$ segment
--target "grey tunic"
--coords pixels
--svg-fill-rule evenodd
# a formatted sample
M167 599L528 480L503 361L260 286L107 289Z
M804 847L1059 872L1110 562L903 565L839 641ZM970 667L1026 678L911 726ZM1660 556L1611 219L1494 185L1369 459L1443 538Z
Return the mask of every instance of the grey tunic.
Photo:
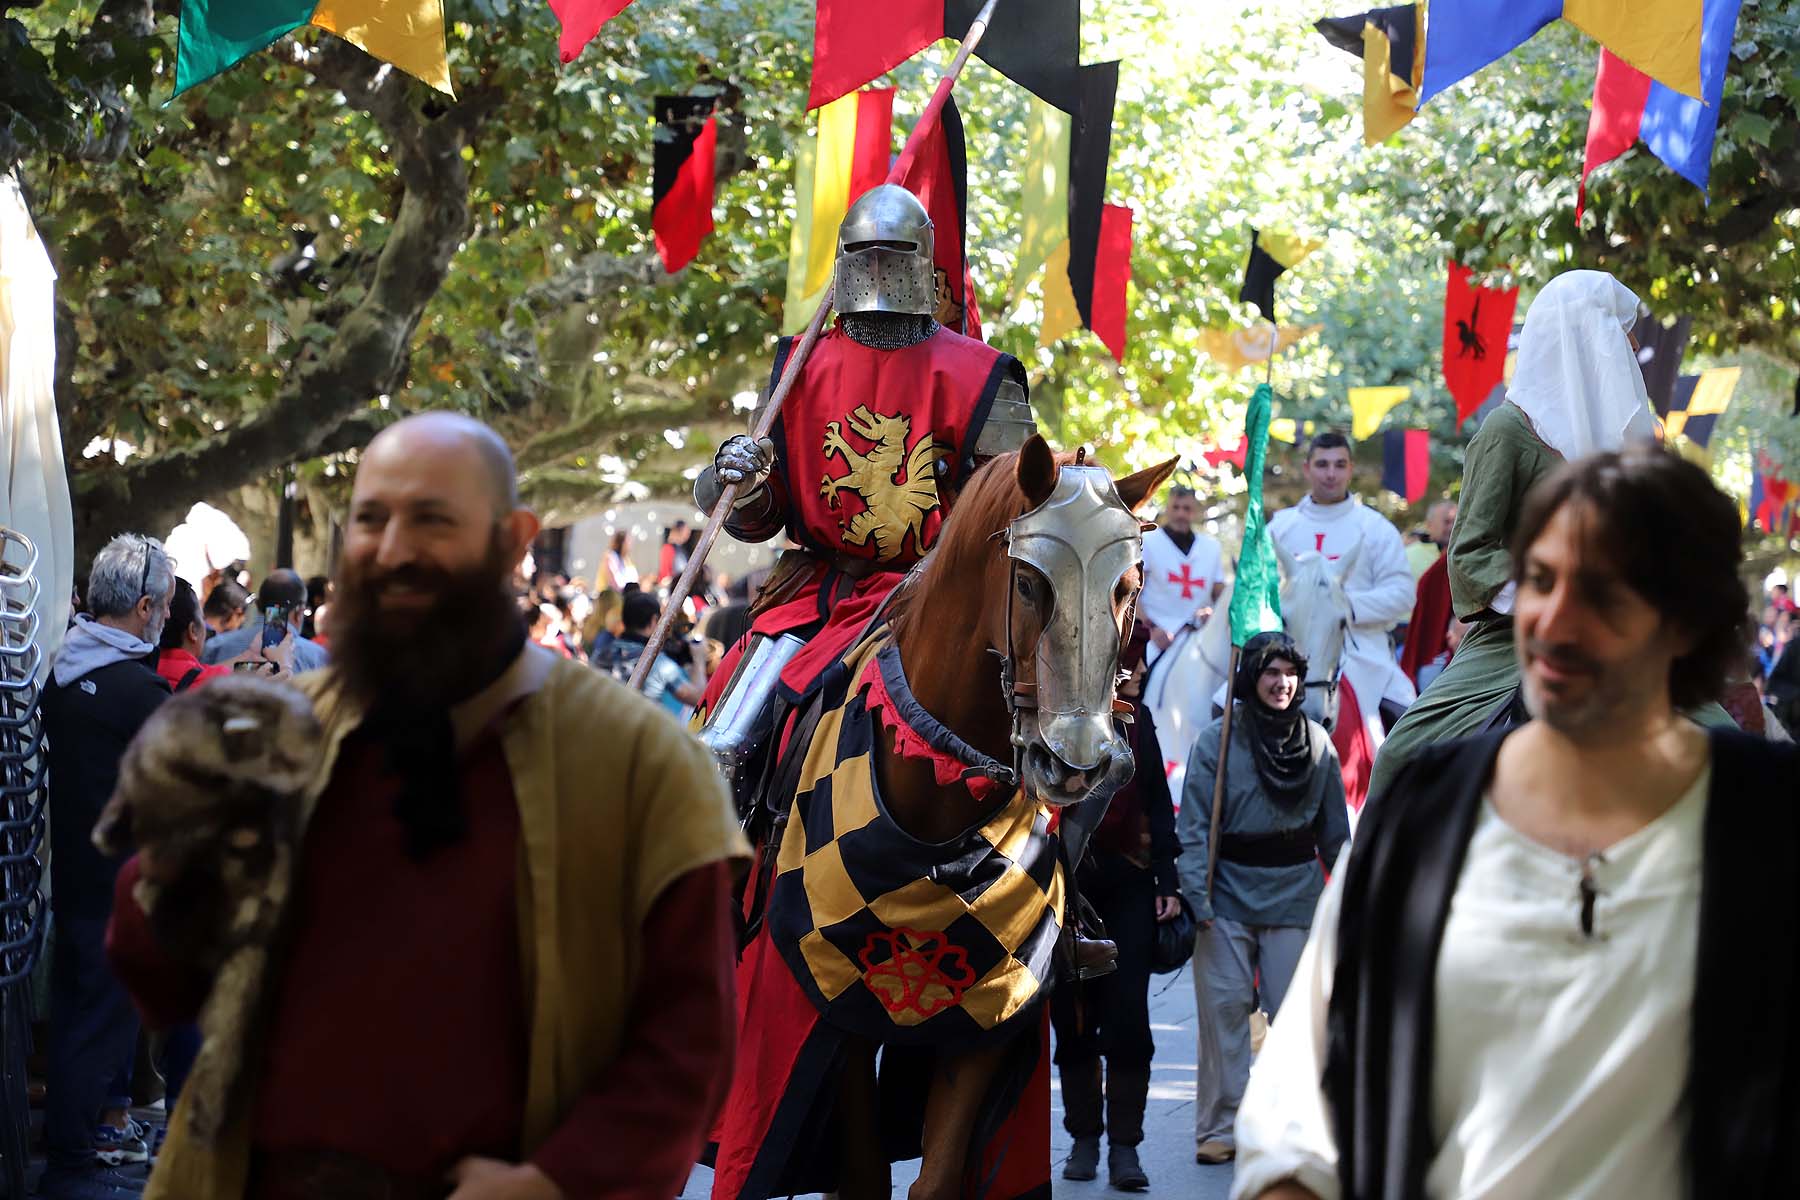
M1221 834L1267 834L1312 829L1321 860L1289 866L1262 867L1218 860L1210 899L1205 890L1211 810L1224 717L1214 720L1198 737L1188 765L1178 820L1181 853L1178 863L1184 893L1199 920L1220 917L1253 926L1308 927L1324 884L1323 863L1333 863L1349 835L1348 815L1338 759L1327 732L1315 722L1311 724L1314 765L1310 788L1296 804L1280 804L1268 794L1258 773L1247 722L1242 719L1241 706L1232 730L1220 824Z

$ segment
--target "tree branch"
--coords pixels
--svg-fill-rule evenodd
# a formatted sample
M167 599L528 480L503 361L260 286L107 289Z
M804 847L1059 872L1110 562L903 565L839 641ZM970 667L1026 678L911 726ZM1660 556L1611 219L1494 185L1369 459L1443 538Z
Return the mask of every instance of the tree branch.
M271 465L315 456L351 414L379 394L399 391L407 377L413 333L427 306L440 289L469 225L467 165L460 156L495 101L487 95L471 95L461 116L455 106L428 124L405 102L406 77L378 66L358 49L335 42L306 55L309 70L381 121L402 170L402 193L365 294L342 318L331 341L299 344L287 378L271 404L255 416L194 445L130 461L119 468L79 473L78 542L89 549L120 528L165 528L197 499L251 482Z

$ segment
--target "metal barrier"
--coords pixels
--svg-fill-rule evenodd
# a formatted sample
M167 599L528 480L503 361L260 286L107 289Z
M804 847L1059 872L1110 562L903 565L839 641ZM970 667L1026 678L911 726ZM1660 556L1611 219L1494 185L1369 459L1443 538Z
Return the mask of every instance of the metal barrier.
M47 754L39 704L40 648L36 640L41 611L36 549L25 536L0 526L0 1059L0 1195L9 1200L25 1200L30 1124L27 1071L32 1019L31 977L44 941L48 909L42 894L46 801Z

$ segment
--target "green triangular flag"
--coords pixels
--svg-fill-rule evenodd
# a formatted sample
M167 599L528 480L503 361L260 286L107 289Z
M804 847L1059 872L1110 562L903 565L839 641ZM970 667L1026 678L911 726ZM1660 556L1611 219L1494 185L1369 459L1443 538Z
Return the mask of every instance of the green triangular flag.
M175 95L216 75L310 21L318 0L182 0L179 21L177 68Z
M1257 633L1281 629L1279 564L1266 525L1263 495L1264 470L1272 407L1272 390L1267 384L1259 385L1252 397L1246 419L1245 436L1247 451L1244 471L1249 487L1243 539L1229 612L1232 645L1241 647Z

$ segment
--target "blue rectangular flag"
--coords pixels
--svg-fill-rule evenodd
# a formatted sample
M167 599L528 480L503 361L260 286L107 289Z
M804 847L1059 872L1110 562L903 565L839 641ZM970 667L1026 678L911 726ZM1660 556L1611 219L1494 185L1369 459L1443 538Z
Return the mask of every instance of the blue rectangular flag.
M1653 81L1639 128L1639 136L1657 158L1705 192L1708 188L1710 167L1717 120L1742 0L1705 0L1702 31L1701 72L1704 101L1688 97Z
M1420 92L1421 105L1437 94L1516 49L1552 21L1562 17L1563 0L1432 0L1427 9L1425 62Z

